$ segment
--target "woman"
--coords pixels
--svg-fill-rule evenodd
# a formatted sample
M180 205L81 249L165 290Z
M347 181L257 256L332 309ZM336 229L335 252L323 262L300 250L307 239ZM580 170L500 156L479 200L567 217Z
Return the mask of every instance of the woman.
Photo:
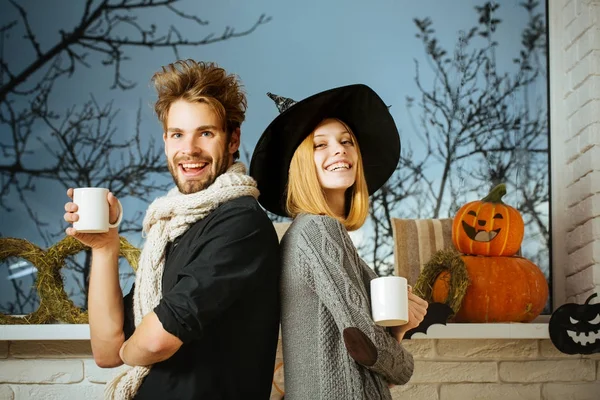
M268 210L278 215L294 217L294 221L281 241L283 258L281 282L282 310L282 334L286 399L391 399L389 384L405 384L413 373L413 358L400 344L406 331L417 326L426 314L427 302L409 293L409 324L387 330L374 324L371 315L369 286L376 274L360 258L347 232L362 227L368 214L368 196L380 188L395 170L400 155L400 143L397 129L387 107L375 92L365 85L351 85L322 92L296 103L291 100L269 94L278 104L281 113L269 126L260 138L251 161L250 173L257 181L260 192L259 202Z

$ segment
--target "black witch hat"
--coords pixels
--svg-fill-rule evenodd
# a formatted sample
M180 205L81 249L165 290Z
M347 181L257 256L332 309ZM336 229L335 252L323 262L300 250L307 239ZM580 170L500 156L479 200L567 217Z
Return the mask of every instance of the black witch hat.
M400 142L398 130L386 104L370 87L362 84L356 84L336 88L321 92L297 102L289 98L267 93L269 97L275 101L280 113L269 125L263 133L256 146L250 164L250 175L256 179L260 193L259 201L264 208L278 215L287 216L285 209L289 166L294 152L299 145L316 127L320 122L327 118L335 118L345 123L356 136L363 161L363 166L370 195L382 186L394 172L400 157Z

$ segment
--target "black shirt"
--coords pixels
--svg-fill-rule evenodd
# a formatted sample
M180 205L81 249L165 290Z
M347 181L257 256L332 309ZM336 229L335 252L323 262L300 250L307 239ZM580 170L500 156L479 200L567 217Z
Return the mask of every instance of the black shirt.
M195 224L168 246L162 282L163 297L155 311L165 330L181 339L184 344L171 358L153 365L134 398L141 400L150 399L268 399L271 389L279 325L279 303L278 284L280 268L278 239L272 223L253 197L246 196L229 201ZM133 332L132 287L130 294L125 297L125 332L127 339Z

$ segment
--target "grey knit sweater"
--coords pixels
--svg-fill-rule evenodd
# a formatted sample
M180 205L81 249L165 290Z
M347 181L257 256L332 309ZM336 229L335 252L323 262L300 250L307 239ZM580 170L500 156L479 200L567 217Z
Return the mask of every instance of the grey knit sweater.
M316 400L391 399L388 383L403 384L409 380L413 371L413 357L385 329L374 324L371 316L370 301L370 280L377 276L360 258L347 232L341 223L331 217L301 214L293 222L282 240L282 269L281 284L282 306L282 338L284 362L285 400L305 399ZM374 356L373 361L360 365L351 355L344 339L344 331L350 328L358 328L365 336Z

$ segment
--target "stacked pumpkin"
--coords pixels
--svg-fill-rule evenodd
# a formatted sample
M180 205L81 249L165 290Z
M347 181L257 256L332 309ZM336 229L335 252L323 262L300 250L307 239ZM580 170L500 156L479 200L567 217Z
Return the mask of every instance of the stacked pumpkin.
M529 322L539 315L544 307L548 298L548 284L540 268L527 259L517 255L524 237L524 222L519 212L514 208L503 203L502 198L506 193L505 184L499 184L482 200L467 203L461 208L453 219L452 240L466 267L469 283L460 306L454 317L454 322ZM435 278L432 289L432 300L436 302L447 303L450 290L450 272L446 269Z

